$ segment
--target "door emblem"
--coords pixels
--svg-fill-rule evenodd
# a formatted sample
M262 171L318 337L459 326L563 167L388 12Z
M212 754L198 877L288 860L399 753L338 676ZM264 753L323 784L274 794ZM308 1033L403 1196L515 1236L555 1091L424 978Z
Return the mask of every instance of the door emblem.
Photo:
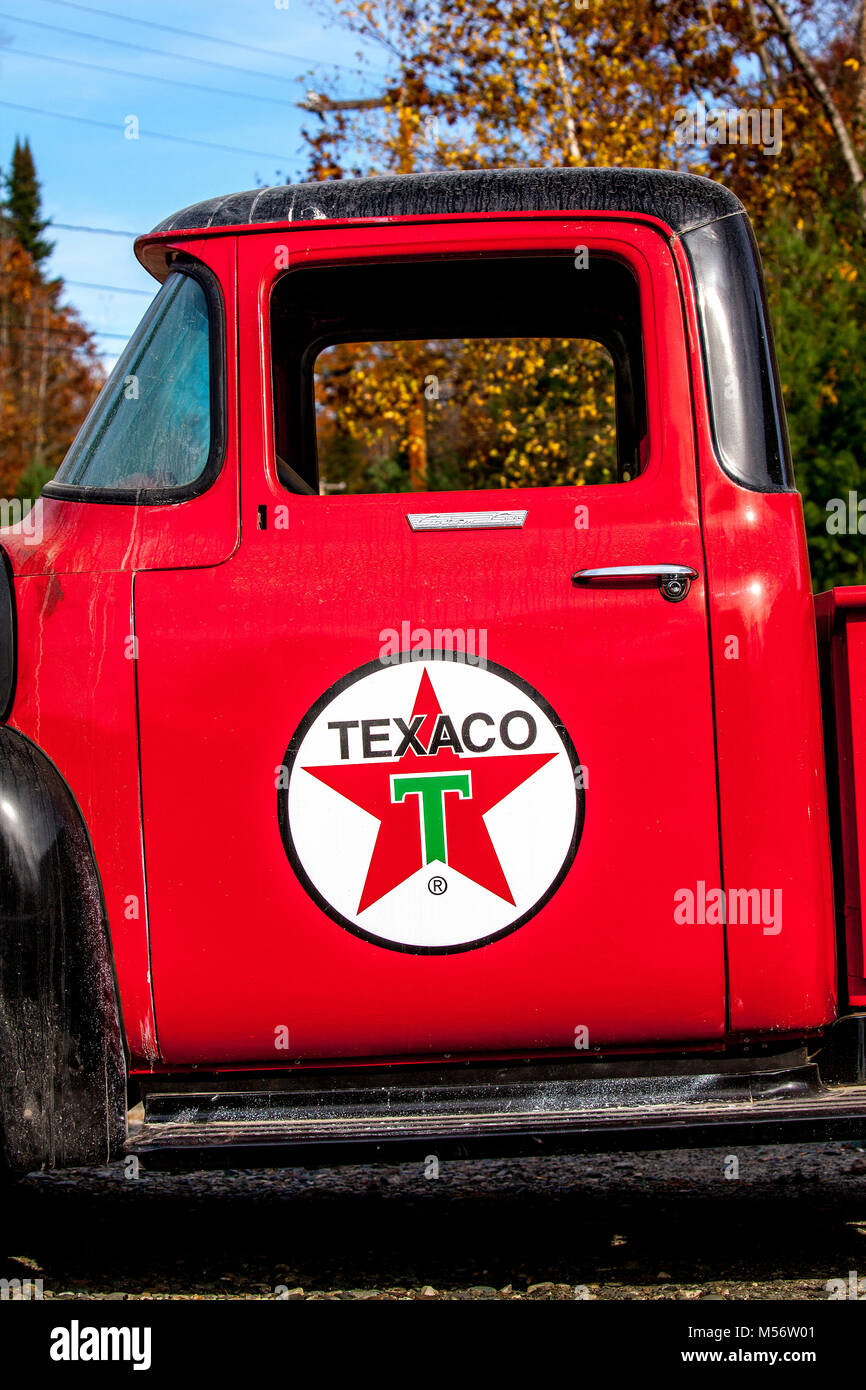
M408 513L407 518L410 528L416 532L429 531L479 529L518 529L523 527L528 514L527 510L501 510L499 511L471 511L444 513Z
M285 753L286 776L278 791L279 824L288 857L305 890L332 919L358 936L390 949L423 953L459 952L482 946L521 927L552 897L572 865L582 829L585 795L578 757L563 723L539 693L513 673L493 663L475 664L458 653L404 653L390 661L377 660L352 672L328 689L303 719Z

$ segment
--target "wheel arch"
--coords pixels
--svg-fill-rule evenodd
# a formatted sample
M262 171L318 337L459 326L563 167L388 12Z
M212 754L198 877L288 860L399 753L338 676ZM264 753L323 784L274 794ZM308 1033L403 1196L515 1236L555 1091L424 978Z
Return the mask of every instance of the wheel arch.
M0 1138L6 1166L14 1171L105 1162L117 1152L125 1139L127 1066L109 930L101 882L87 826L71 790L52 761L30 739L6 725L0 731Z

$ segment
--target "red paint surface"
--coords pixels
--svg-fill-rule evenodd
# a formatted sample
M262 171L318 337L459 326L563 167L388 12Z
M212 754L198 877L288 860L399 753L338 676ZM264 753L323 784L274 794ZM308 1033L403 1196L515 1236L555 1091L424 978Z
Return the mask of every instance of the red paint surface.
M19 672L12 722L52 757L80 806L93 841L107 907L126 1034L133 1062L154 1063L159 1056L152 1000L140 806L135 662L131 657L133 582L147 568L214 564L229 558L238 541L237 414L236 353L230 349L227 355L229 444L223 469L211 488L197 498L172 506L141 507L44 499L35 504L42 512L42 541L38 545L8 530L1 537L15 570L19 629ZM235 249L232 237L189 245L193 254L200 250L220 280L225 303L227 344L235 344Z
M230 564L206 570L148 573L136 583L144 809L156 1006L163 1055L178 1062L272 1060L276 1027L289 1027L292 1056L307 1057L569 1047L581 1025L595 1045L719 1038L725 1025L722 930L674 923L674 891L719 877L708 650L702 579L686 604L668 605L655 590L575 590L570 577L581 566L671 560L703 571L684 332L670 254L660 235L564 219L498 223L343 230L338 251L353 258L414 251L591 246L627 256L639 277L646 319L651 448L647 472L630 485L463 494L304 497L287 495L276 481L268 402L267 301L275 274L273 233L239 241L242 542ZM532 684L562 717L589 772L585 828L575 862L559 891L527 925L487 947L452 956L403 955L360 940L329 919L304 892L287 861L275 818L274 772L302 715L337 678L378 656L383 629L415 626L486 629L488 656ZM528 508L522 531L412 533L406 511L467 508ZM280 229L293 265L334 260L336 241L330 228ZM256 508L289 506L288 530L256 530ZM590 507L589 529L575 530L576 504Z
M799 497L750 493L725 477L713 457L686 267L646 219L506 216L389 221L338 229L322 223L153 240L197 253L219 276L227 308L229 445L221 476L205 495L170 508L45 502L42 547L3 536L16 568L22 654L14 723L44 748L70 784L90 828L106 896L127 1033L136 1066L153 1062L156 1033L163 1065L237 1065L320 1058L569 1050L580 1026L595 1047L716 1046L726 1037L725 936L734 1034L791 1033L821 1026L835 1011L833 923L814 625ZM268 301L277 243L289 245L292 266L352 258L590 246L628 259L641 283L651 445L646 473L629 485L455 494L303 497L286 494L276 480L269 396ZM488 656L533 685L562 717L589 772L583 838L564 884L528 924L486 947L451 956L401 955L357 938L328 918L306 894L289 866L276 821L274 775L299 720L332 683L378 655L381 631L412 625L486 629ZM675 923L674 894L721 885L719 831L728 888L783 890L783 931ZM700 575L683 604L666 604L655 589L574 589L569 578L580 567L666 561L692 565ZM522 531L411 533L406 511L526 507ZM288 529L256 529L260 505L288 507ZM148 910L129 918L127 899L142 894L141 793ZM275 1029L290 1029L290 1053L274 1056ZM133 598L138 661L125 654ZM590 528L575 530L575 505L590 506ZM141 720L141 789L137 781L136 693ZM725 656L729 636L740 642L736 661Z
M727 929L731 1027L738 1034L817 1027L835 1017L837 996L832 883L815 621L801 500L798 494L763 494L744 489L722 472L713 453L693 302L684 257L679 258L690 337L706 555L718 756L722 849L726 889L782 892L783 930L776 935L738 926ZM738 639L738 657L725 655L729 637Z

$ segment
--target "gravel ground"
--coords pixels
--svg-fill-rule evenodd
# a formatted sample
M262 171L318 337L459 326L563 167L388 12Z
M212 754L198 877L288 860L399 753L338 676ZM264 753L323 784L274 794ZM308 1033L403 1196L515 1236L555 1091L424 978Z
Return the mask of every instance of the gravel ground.
M423 1164L171 1174L142 1172L128 1179L122 1166L31 1175L4 1198L2 1277L42 1280L45 1299L513 1299L689 1300L827 1299L826 1282L860 1269L866 1290L866 1151L858 1146L839 1144L739 1149L737 1177L729 1150L708 1150L519 1160L442 1162L438 1177L426 1176Z

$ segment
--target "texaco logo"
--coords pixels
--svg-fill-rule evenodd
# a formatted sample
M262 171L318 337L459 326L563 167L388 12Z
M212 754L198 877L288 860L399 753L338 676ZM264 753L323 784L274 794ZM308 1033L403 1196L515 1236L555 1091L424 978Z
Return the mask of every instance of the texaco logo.
M377 660L351 673L326 692L303 720L286 752L287 785L278 792L279 822L289 860L306 890L330 917L353 933L385 948L422 953L458 952L482 946L520 927L540 910L561 884L574 858L583 824L584 797L575 749L560 720L539 693L506 669L489 662L482 668L450 654L427 654L385 665Z

